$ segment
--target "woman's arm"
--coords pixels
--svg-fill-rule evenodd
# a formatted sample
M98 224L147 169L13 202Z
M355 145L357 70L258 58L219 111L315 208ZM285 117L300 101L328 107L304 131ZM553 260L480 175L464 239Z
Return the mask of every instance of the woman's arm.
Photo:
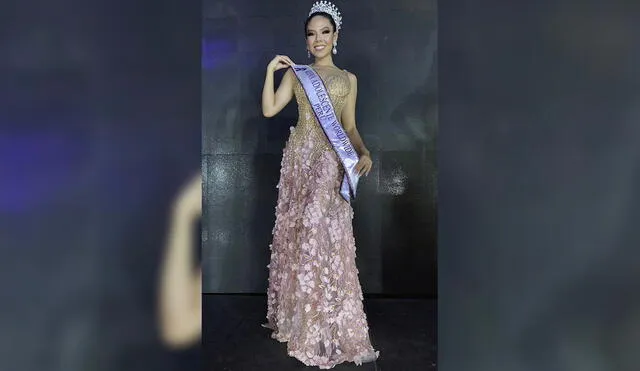
M201 215L202 207L202 177L199 175L186 186L180 193L172 208L167 244L160 271L159 304L159 329L161 340L168 346L172 348L181 348L190 346L199 342L202 330L201 325L202 314L201 303L201 270L192 268L193 258L194 226Z
M290 101L293 96L293 73L291 70L287 70L278 88L274 94L274 73L278 70L293 65L293 62L287 56L277 56L268 64L262 95L262 112L265 117L272 117L279 113Z
M369 156L370 154L363 141L356 126L356 121L355 116L357 96L357 78L353 73L348 73L351 87L345 106L343 109L341 119L343 127L353 145L360 156Z
M355 112L357 96L357 79L355 75L351 73L348 73L351 85L350 92L348 96L347 101L343 109L341 118L343 127L356 151L358 152L360 159L354 170L360 175L368 175L372 167L372 162L369 151L366 147L356 127Z

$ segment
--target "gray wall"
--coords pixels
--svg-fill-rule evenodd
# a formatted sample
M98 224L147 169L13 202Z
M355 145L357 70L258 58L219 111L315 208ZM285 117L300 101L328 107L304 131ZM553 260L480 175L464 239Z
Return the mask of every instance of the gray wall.
M174 365L181 360L164 350L158 340L156 315L158 267L166 240L168 218L172 200L181 185L199 170L200 149L199 78L199 27L194 27L201 14L199 6L190 8L185 3L165 0L140 2L92 0L85 2L2 2L0 13L2 27L0 67L0 176L0 329L0 370L38 371L117 370L121 371L189 369Z
M577 371L629 371L638 369L637 346L640 342L640 268L638 221L640 217L639 81L638 58L640 51L637 3L585 1L578 2L558 1L515 3L506 0L472 1L455 4L444 2L440 8L441 156L440 170L439 311L439 357L442 370Z
M357 116L359 129L373 155L374 171L362 182L355 208L354 224L361 282L366 293L410 295L436 295L436 203L437 194L436 149L437 129L436 2L432 1L393 2L377 0L357 3L346 1L337 2L345 20L334 63L358 75L359 82ZM203 245L204 293L258 293L266 291L271 231L275 220L276 188L282 151L291 125L295 125L297 114L293 101L276 119L264 119L260 112L260 98L266 65L275 54L287 54L297 63L309 63L305 47L303 22L312 2L205 1L203 25L203 171L205 175L205 207L203 223Z

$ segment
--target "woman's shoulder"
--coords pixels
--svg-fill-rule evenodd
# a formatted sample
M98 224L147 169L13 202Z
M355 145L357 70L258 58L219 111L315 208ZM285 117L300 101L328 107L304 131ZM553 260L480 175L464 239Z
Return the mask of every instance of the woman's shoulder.
M336 68L337 68L344 72L348 77L351 82L357 82L357 76L353 73L347 70L348 69L341 68L336 66Z
M355 84L357 84L357 76L353 73L345 69L342 70L347 74L350 83Z

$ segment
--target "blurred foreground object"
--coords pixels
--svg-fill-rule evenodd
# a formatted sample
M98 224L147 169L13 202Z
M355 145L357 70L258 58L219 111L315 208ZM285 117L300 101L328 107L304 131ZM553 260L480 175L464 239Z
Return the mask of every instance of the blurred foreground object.
M161 340L171 348L178 349L192 346L200 340L202 312L201 307L201 269L192 267L193 255L194 226L202 215L202 177L200 173L181 190L173 204L171 210L169 231L167 241L167 246L160 272L159 303L159 327Z

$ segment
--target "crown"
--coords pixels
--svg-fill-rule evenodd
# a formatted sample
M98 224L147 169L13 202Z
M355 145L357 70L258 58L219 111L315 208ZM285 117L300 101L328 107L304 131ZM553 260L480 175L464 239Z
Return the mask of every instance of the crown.
M342 18L340 13L338 9L335 5L328 1L318 1L314 3L309 13L309 16L314 13L319 12L323 12L329 14L333 19L337 26L337 30L341 29L342 22Z

